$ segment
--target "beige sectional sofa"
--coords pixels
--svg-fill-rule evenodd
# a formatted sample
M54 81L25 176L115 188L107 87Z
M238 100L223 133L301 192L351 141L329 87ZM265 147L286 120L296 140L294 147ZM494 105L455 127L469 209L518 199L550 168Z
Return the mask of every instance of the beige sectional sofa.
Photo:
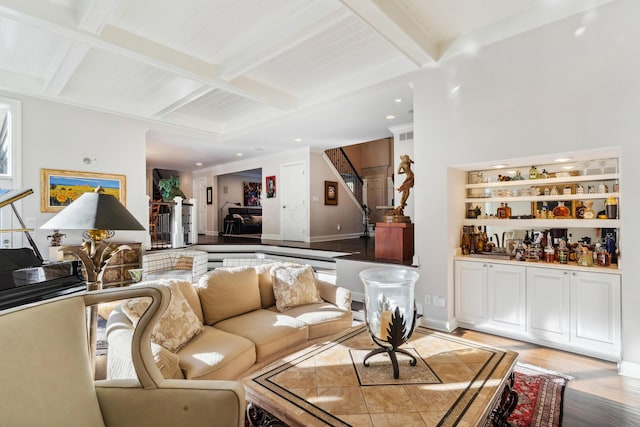
M317 279L311 267L287 263L274 262L268 264L215 269L202 276L197 284L176 280L156 281L170 287L172 297L169 307L156 327L152 336L152 350L157 365L164 378L210 379L236 379L256 364L267 361L310 340L340 332L352 326L351 294L348 290ZM107 379L135 378L130 355L130 345L136 319L147 308L142 300L129 300L114 310L109 317L107 325L108 349Z

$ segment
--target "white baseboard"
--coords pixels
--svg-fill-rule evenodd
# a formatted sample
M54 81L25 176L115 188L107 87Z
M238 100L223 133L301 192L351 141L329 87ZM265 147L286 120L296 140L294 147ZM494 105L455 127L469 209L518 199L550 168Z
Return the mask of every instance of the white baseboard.
M450 321L444 321L436 319L429 319L424 316L420 318L421 322L421 326L428 327L426 328L447 332L451 332L457 328L457 323L454 321L448 322Z
M621 375L634 378L640 379L640 363L632 362L623 360L619 364L618 369L618 373Z

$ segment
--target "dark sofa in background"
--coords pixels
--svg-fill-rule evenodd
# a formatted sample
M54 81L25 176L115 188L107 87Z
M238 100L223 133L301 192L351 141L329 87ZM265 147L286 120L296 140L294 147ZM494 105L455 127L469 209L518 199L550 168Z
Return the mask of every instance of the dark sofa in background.
M262 207L231 207L228 209L229 213L225 218L225 223L232 223L233 225L229 230L230 234L262 234Z

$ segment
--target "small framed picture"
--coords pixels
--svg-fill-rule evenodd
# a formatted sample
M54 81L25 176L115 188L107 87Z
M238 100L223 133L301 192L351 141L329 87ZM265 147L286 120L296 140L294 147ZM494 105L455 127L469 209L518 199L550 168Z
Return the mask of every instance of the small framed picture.
M331 181L325 181L325 205L338 205L338 189L337 182Z
M213 191L212 187L206 187L206 204L209 205L213 204Z
M269 198L275 198L276 196L276 177L274 176L267 176L266 179L266 197Z

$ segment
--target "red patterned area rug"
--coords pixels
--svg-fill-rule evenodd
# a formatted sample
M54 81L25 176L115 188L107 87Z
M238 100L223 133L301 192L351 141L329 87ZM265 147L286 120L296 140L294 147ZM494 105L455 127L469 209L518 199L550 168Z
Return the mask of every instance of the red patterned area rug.
M507 421L511 427L527 427L531 426L542 427L552 427L561 426L562 421L563 401L564 389L570 377L564 376L530 365L517 364L514 370L515 376L514 389L518 396L518 403L515 409ZM487 422L486 427L492 426L492 422Z

